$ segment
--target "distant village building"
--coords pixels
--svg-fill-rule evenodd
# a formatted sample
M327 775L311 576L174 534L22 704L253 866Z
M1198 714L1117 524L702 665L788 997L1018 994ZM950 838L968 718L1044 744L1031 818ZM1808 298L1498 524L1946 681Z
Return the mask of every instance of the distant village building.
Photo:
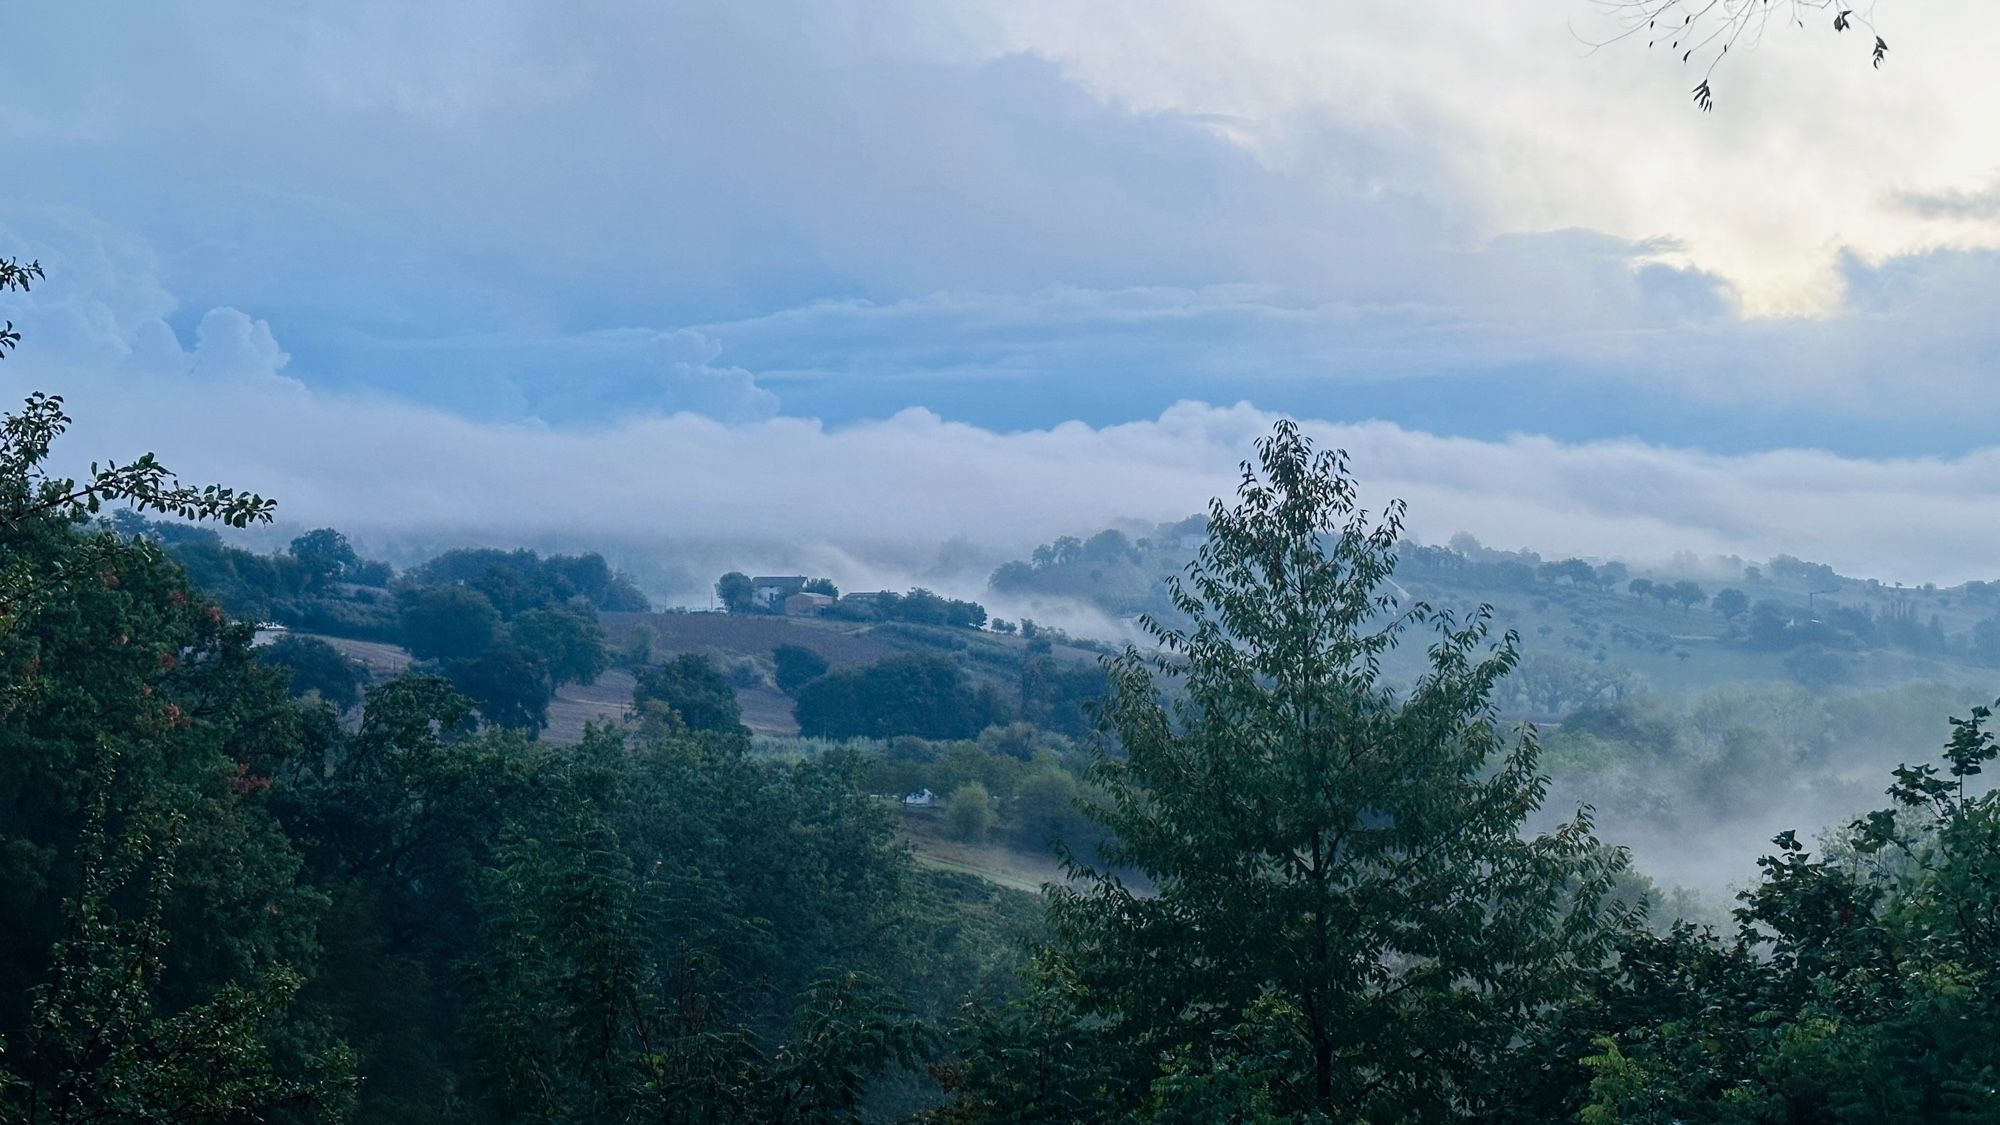
M806 576L757 576L752 578L751 600L754 605L767 610L780 608L787 598L800 592L807 581Z
M784 613L788 616L815 616L836 602L834 598L825 594L813 592L802 592L793 594L786 598L783 603Z
M894 596L891 592L887 591L848 592L840 597L839 601L862 605L873 605L878 604Z
M930 807L936 803L936 798L933 792L927 788L907 794L901 801L907 807Z

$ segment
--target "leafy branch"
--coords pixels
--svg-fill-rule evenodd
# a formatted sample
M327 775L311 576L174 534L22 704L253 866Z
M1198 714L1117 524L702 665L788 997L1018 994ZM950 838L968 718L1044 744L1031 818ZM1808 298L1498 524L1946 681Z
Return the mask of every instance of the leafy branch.
M21 411L0 416L0 543L16 544L35 534L39 525L84 523L109 503L125 503L135 509L169 515L193 522L214 521L238 528L271 520L276 501L223 486L185 484L149 451L130 462L91 463L88 476L81 480L49 473L45 466L55 441L67 431L72 421L59 394L30 393ZM37 570L19 561L21 552L9 551L13 561L0 561L0 630L19 615L24 606L73 577L77 569ZM45 276L39 261L0 260L0 291L27 291ZM0 332L0 358L5 358L21 338L9 320Z
M1832 30L1841 34L1859 27L1872 34L1871 65L1878 69L1884 64L1890 47L1874 27L1872 3L1859 10L1844 5L1843 0L1592 0L1593 5L1611 20L1618 30L1601 39L1583 39L1591 51L1643 36L1649 48L1663 46L1684 64L1693 64L1699 55L1702 74L1691 99L1705 113L1714 107L1712 76L1731 52L1755 49L1775 20L1806 28L1809 20L1830 17Z

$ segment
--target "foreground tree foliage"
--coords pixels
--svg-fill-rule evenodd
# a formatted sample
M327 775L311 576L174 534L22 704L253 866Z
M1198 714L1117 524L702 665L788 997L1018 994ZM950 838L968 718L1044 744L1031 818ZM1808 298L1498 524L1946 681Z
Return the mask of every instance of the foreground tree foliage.
M1588 1083L1580 1118L1591 1123L1690 1122L1988 1122L2000 1119L2000 795L1973 789L1982 769L1996 757L1988 707L1954 723L1942 764L1898 768L1891 804L1831 833L1819 858L1790 831L1779 834L1759 885L1742 894L1731 938L1679 924L1663 935L1630 935L1606 987L1573 1015L1560 1051L1571 1054L1586 1040L1597 1049L1583 1057Z
M1610 929L1601 905L1623 858L1597 844L1582 816L1552 834L1523 839L1520 826L1544 793L1531 734L1508 738L1493 721L1489 698L1515 659L1512 637L1490 645L1483 616L1461 623L1382 593L1400 526L1399 507L1371 526L1338 455L1316 452L1291 424L1281 424L1245 470L1236 506L1213 505L1207 543L1171 594L1192 628L1151 627L1159 653L1128 652L1114 664L1105 721L1123 752L1100 761L1098 818L1115 836L1099 862L1070 857L1074 886L1054 889L1050 913L1066 1000L1094 1021L1113 1070L1102 1077L1111 1105L1152 1104L1165 1119L1321 1113L1332 1119L1387 1121L1490 1115L1509 1104L1523 1030L1575 994L1607 954ZM1435 623L1430 672L1404 695L1379 680L1379 659L1414 623Z
M406 675L372 689L351 732L319 700L288 697L296 668L255 658L251 631L202 598L155 542L85 522L104 498L232 522L257 518L268 506L218 489L187 496L152 470L72 484L42 469L61 414L40 398L0 448L0 539L7 583L0 674L0 1122L199 1121L821 1121L853 1117L867 1098L890 1105L922 1098L927 1023L993 973L1008 914L1027 905L919 873L893 841L886 813L859 790L851 757L780 766L752 760L743 733L699 734L661 723L635 741L596 731L578 748L553 749L474 718L474 706L441 676ZM515 617L567 644L561 664L537 675L586 678L602 663L596 632L555 607Z
M261 803L271 748L290 742L296 728L279 679L249 659L249 627L231 624L190 590L180 572L154 546L81 525L106 502L239 525L268 518L270 503L229 489L184 486L148 455L74 481L46 469L52 443L69 425L58 397L36 394L0 430L0 917L0 1121L175 1120L307 1116L340 1106L346 1087L346 1052L321 1030L296 1022L289 1002L311 958L316 892L298 881L296 859ZM41 276L39 266L0 262L0 288L23 288ZM0 355L18 340L11 325L0 337Z

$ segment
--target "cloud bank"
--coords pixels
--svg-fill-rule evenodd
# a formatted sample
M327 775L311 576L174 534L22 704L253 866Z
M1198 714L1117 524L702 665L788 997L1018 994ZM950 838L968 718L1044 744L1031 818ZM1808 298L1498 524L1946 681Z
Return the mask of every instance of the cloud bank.
M747 567L796 567L808 561L908 575L950 547L967 567L960 581L1055 534L1086 532L1126 520L1177 520L1234 488L1237 467L1276 418L1255 406L1183 402L1146 421L998 431L911 408L884 419L837 426L786 415L733 424L692 413L656 414L585 429L484 421L380 396L315 392L289 377L267 326L230 309L203 315L194 345L164 371L40 364L22 372L67 395L80 423L62 448L74 460L153 449L181 473L276 495L288 524L340 526L368 542L606 545L626 558L707 558L723 547ZM1533 435L1494 441L1439 436L1392 423L1306 419L1318 441L1348 450L1370 506L1405 499L1413 534L1433 542L1464 529L1493 545L1532 547L1545 553L1660 559L1679 551L1762 559L1781 551L1828 562L1847 572L1910 581L1993 578L2000 528L1988 515L2000 501L2000 449L1949 459L1860 459L1797 449L1728 456L1627 441L1568 443ZM157 322L139 337L157 341L170 331Z

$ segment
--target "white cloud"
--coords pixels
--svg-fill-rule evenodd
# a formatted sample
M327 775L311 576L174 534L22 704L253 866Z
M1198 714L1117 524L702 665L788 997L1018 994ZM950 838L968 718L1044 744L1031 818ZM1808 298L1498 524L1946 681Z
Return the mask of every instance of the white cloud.
M2000 86L1990 66L1991 45L2000 39L2000 10L1976 0L1884 4L1873 10L1896 51L1882 71L1868 67L1868 37L1835 35L1815 14L1810 27L1790 28L1781 17L1756 50L1734 56L1715 73L1719 102L1713 115L1695 112L1686 94L1700 77L1640 39L1587 54L1583 43L1617 30L1589 0L1510 0L1461 6L1298 4L1285 1L1074 4L1010 0L977 8L986 17L960 39L964 50L1027 51L1051 58L1103 99L1138 110L1204 115L1282 174L1321 178L1355 176L1315 147L1315 122L1377 138L1389 155L1358 172L1380 191L1408 191L1437 204L1469 235L1580 226L1635 240L1669 233L1685 245L1684 258L1732 279L1757 312L1824 312L1840 295L1836 253L1844 247L1874 258L1935 247L2000 245L2000 214L1931 215L1896 206L1893 195L1983 180L1994 170L1988 118Z
M712 554L712 544L745 544L756 566L845 557L856 567L908 573L953 538L967 558L1003 558L1045 538L1131 520L1180 519L1234 486L1234 468L1275 418L1249 406L1177 405L1152 420L1098 427L1075 423L1003 434L912 409L880 421L837 427L788 416L732 426L686 412L579 430L486 423L396 401L313 393L265 373L223 383L167 378L141 380L44 368L36 382L67 393L80 421L63 452L77 459L152 450L191 479L217 479L279 497L286 521L341 526L365 539L603 545L622 555ZM1760 558L1783 552L1830 562L1848 572L1913 581L1992 577L2000 530L1987 516L2000 499L2000 450L1947 460L1873 461L1797 450L1728 457L1627 442L1569 444L1529 436L1494 442L1444 438L1386 423L1308 423L1310 433L1350 452L1370 504L1407 499L1413 531L1432 542L1466 529L1490 544L1532 547L1546 553L1661 558L1679 550Z
M1706 117L1684 103L1685 74L1632 43L1584 58L1565 24L1591 20L1589 0L1505 0L1447 11L1426 5L817 3L777 16L718 7L602 6L554 18L531 4L405 6L359 0L307 13L252 4L154 8L112 26L83 28L57 8L25 12L10 33L21 74L0 132L14 147L10 191L69 200L164 246L160 271L193 305L240 307L278 326L315 385L368 383L482 417L602 418L618 409L698 409L741 420L769 415L786 376L1032 375L1155 365L1157 381L1277 373L1336 385L1346 379L1557 364L1727 402L1811 404L1865 418L1981 405L1993 352L1978 255L1923 257L1944 291L1900 304L1874 281L1913 272L1901 254L2000 243L2000 220L1978 201L1992 171L1983 111L1995 91L1983 47L2000 35L2000 11L1965 0L1895 6L1895 61L1878 73L1829 30L1777 36L1722 71L1723 105ZM796 341L761 355L787 309L961 330L990 353L935 338ZM606 357L635 336L707 322L731 359L685 367ZM1156 413L1162 396L1142 387L1094 417ZM1814 318L1740 322L1739 302L1754 311L1812 310ZM458 366L430 371L421 361L456 351ZM895 405L938 401L917 387Z
M1140 422L995 430L911 408L877 420L837 425L775 413L776 402L747 370L722 365L718 329L604 332L525 343L528 366L555 369L521 393L549 400L571 370L618 371L658 392L648 405L611 422L567 426L475 418L390 395L317 389L297 371L269 325L231 307L193 317L191 349L176 334L177 302L152 279L150 257L108 238L64 257L87 265L0 304L30 335L3 372L17 385L67 394L80 423L61 449L74 463L153 450L190 479L214 479L276 496L289 523L338 525L370 541L598 544L632 558L701 558L683 585L698 589L715 544L749 554L743 565L801 565L811 558L881 576L934 570L947 540L953 581L977 583L980 568L1058 534L1088 532L1124 520L1178 520L1234 486L1235 469L1275 417L1251 406L1183 402ZM1783 552L1826 561L1848 572L1911 581L1991 577L2000 529L1987 515L2000 500L2000 448L1953 458L1870 459L1788 449L1733 456L1631 441L1566 442L1530 435L1488 441L1441 436L1390 422L1310 421L1321 440L1348 449L1371 504L1407 499L1413 532L1435 542L1463 529L1490 543L1567 554L1653 558L1684 551L1760 558ZM885 339L980 336L981 325L1050 324L1128 320L1150 334L1184 311L1236 310L1280 322L1299 313L1262 304L1254 291L1052 293L1012 306L946 298L893 307L829 306L800 310L806 336L854 343L874 319L947 318L944 331L895 329ZM1993 257L1944 258L1942 270L1858 274L1886 300L1933 302L1958 278L1992 270ZM471 342L475 362L497 345Z

